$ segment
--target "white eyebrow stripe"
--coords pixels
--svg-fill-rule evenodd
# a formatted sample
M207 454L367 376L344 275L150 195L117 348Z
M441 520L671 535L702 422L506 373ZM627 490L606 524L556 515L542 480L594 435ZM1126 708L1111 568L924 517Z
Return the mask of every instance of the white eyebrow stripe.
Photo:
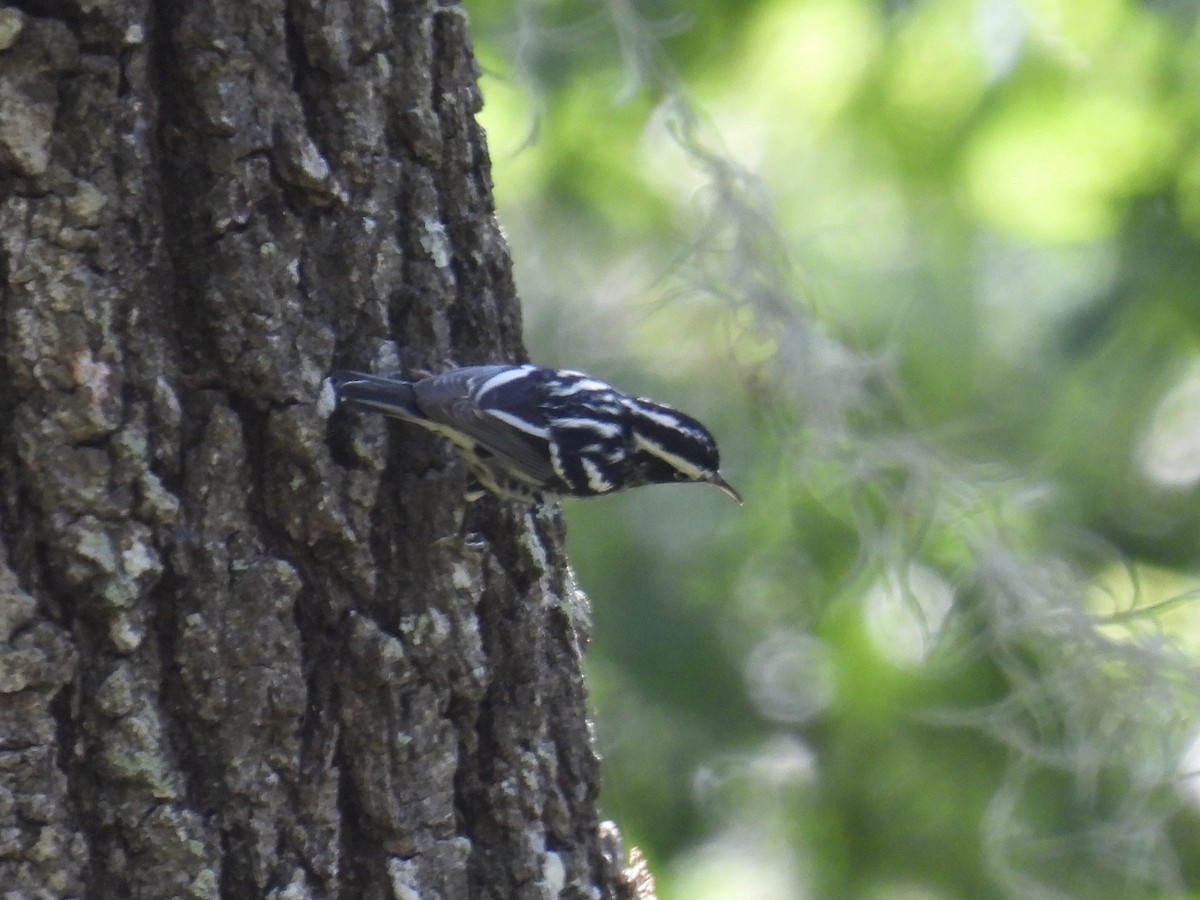
M587 476L588 484L590 488L598 493L602 493L611 490L613 487L612 483L605 477L599 467L591 460L583 457L582 465Z
M553 390L554 396L568 396L581 391L610 391L614 389L611 386L605 383L589 378L583 378L568 385L560 386L556 386Z
M588 430L606 437L614 437L621 434L623 428L618 424L589 418L575 417L554 419L555 427L571 429L575 428Z
M527 365L506 370L494 375L482 384L476 392L476 397L481 398L487 393L512 381L524 377L534 367Z
M638 449L648 452L665 462L690 479L701 479L706 473L702 468L680 456L667 450L661 445L635 431L635 443Z
M678 416L655 410L639 405L637 408L637 415L648 419L660 425L670 428L680 428L681 422Z
M549 440L549 429L537 425L519 417L501 410L489 409L484 412L490 416L503 422L518 430L530 435L544 439Z

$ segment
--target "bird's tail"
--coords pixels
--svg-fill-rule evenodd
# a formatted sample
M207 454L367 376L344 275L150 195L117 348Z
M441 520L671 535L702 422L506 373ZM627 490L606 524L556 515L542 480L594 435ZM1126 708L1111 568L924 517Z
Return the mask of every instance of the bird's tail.
M387 415L409 420L420 420L424 418L417 407L412 382L357 372L341 370L331 373L329 377L340 403L347 403L362 407Z

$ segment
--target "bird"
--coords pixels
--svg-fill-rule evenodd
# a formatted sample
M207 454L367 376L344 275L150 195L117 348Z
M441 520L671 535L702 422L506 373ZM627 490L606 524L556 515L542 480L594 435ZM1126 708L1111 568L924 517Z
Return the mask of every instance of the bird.
M476 483L467 492L468 499L478 499L486 491L503 498L532 504L568 497L596 497L643 485L678 482L711 483L741 505L742 497L722 476L716 440L699 421L665 404L628 394L582 372L527 364L492 364L460 367L415 380L340 370L328 376L339 403L375 412L426 428L449 439L466 462Z

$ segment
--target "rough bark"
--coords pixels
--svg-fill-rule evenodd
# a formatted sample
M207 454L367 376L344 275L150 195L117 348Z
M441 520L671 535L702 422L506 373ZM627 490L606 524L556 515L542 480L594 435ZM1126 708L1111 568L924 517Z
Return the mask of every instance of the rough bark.
M566 574L559 515L489 500L463 505L464 469L433 437L374 419L333 414L318 402L321 378L336 365L412 371L523 355L506 247L494 220L485 140L473 116L481 104L463 8L454 2L359 0L34 0L0 8L0 630L0 886L18 897L623 897L618 842L601 833L580 663L589 615Z

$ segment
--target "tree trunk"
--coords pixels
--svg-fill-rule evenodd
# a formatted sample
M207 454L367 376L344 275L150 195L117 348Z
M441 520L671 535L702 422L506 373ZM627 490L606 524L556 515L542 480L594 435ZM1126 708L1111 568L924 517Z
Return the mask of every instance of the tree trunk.
M494 219L475 68L462 7L449 1L291 0L33 0L0 9L0 773L0 886L16 897L536 898L628 896L616 841L596 819L597 763L590 744L580 664L589 612L567 577L560 516L489 499L464 507L465 469L436 439L408 427L327 410L319 401L321 379L334 365L410 371L522 357L520 324L504 242Z

